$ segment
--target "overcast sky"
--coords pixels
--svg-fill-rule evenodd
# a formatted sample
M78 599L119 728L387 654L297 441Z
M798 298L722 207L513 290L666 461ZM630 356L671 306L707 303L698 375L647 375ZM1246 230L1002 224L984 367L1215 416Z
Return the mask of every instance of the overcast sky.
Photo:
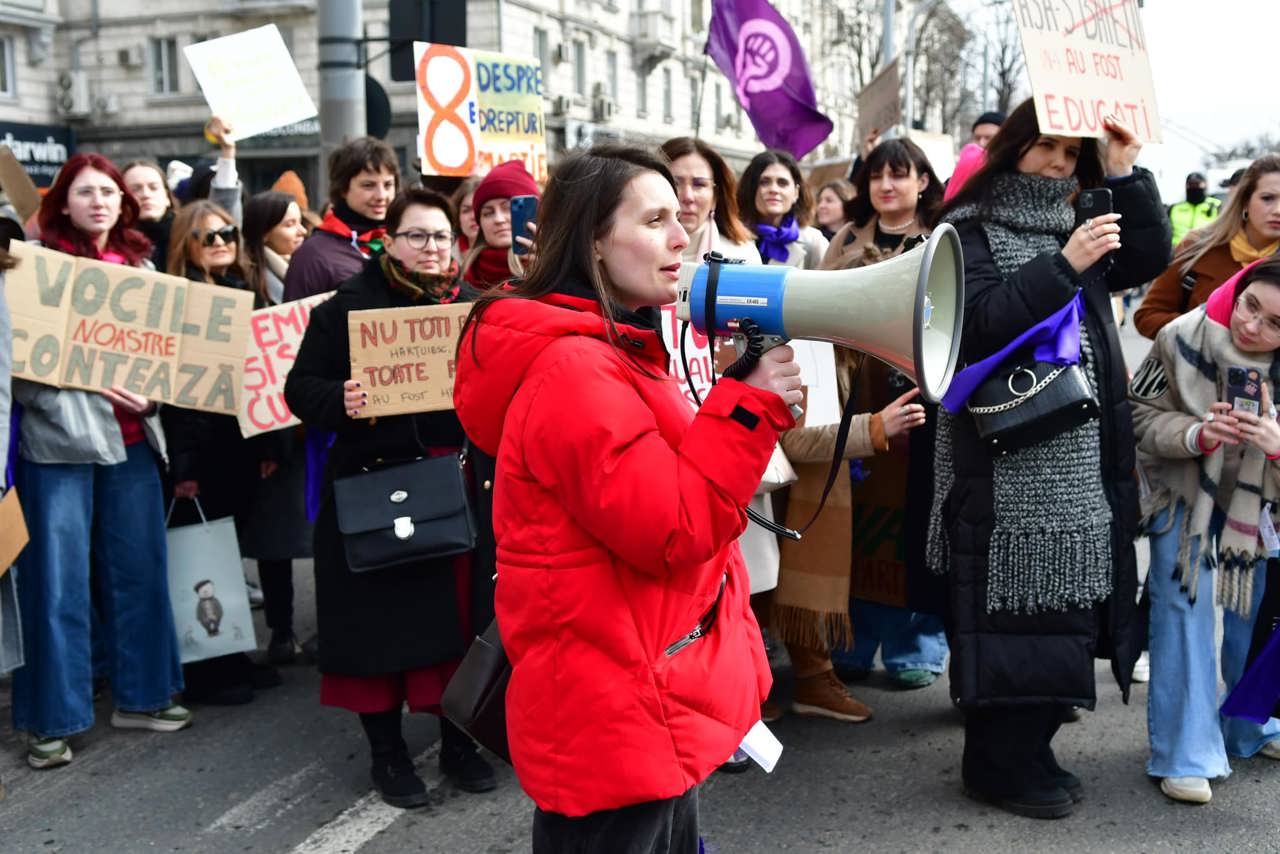
M1146 0L1142 12L1165 143L1146 147L1140 162L1157 173L1167 203L1178 200L1186 173L1203 167L1206 147L1226 146L1268 132L1280 136L1280 105L1276 97L1275 77L1280 49L1280 1L1265 0ZM952 7L963 16L972 15L976 24L989 14L981 0L951 0Z

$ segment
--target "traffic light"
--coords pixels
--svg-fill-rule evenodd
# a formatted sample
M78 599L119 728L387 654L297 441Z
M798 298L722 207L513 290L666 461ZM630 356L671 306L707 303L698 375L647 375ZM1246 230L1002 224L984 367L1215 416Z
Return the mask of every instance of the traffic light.
M395 81L412 81L415 76L412 42L419 41L466 46L466 3L455 0L389 0L390 69L391 79Z

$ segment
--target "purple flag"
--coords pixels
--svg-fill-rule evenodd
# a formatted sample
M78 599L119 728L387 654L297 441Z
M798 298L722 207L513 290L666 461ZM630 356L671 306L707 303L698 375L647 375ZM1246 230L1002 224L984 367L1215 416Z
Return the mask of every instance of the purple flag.
M787 151L799 160L831 134L833 123L816 109L816 99L803 52L791 27L766 0L714 0L706 51L733 85L738 101L747 112L760 140L767 146Z

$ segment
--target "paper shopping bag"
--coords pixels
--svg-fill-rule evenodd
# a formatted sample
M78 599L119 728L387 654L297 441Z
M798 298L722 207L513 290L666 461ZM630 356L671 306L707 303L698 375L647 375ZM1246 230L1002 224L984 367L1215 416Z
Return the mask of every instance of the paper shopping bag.
M170 595L182 664L255 649L257 645L233 518L228 517L167 530Z

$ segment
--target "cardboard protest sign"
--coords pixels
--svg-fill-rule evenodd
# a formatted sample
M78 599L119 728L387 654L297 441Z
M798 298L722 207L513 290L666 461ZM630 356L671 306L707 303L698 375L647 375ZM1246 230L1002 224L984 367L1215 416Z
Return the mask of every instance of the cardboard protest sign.
M250 292L190 281L144 269L79 258L29 244L13 242L9 249L20 261L8 275L7 296L13 320L13 376L53 386L97 390L117 385L155 401L182 407L233 415L237 414L253 298Z
M361 382L369 397L360 417L435 411L452 409L456 346L462 326L472 307L470 303L356 311L350 312L348 318L350 345L351 377Z
M699 398L704 400L711 387L711 380L714 363L707 337L698 332L690 324L685 341L685 355L689 365L688 376L692 381ZM676 315L676 305L672 303L661 307L661 333L670 357L669 373L678 380L679 389L692 406L697 404L689 388L680 358L680 330L682 323Z
M1150 63L1137 0L1111 0L1104 2L1073 2L1069 0L1022 0L1012 5L1019 31L1041 132L1069 136L1096 137L1104 135L1103 118L1113 114L1144 142L1162 142Z
M318 111L306 89L281 35L274 23L264 26L185 47L184 54L214 115L223 119L234 129L229 140L236 141L316 116Z
M0 187L5 193L24 225L38 209L41 201L41 197L34 182L26 170L8 146L0 145Z
M955 143L953 137L949 134L928 132L913 129L908 133L908 138L922 149L930 163L936 176L943 182L949 180L955 170L957 160Z
M902 107L900 95L900 80L898 70L898 60L896 59L879 73L857 95L858 118L857 123L857 142L859 146L874 129L882 135L891 128L900 123L902 119Z
M10 488L0 501L0 576L3 576L16 561L17 557L29 542L29 534L16 488Z
M291 412L284 399L284 386L289 371L292 367L314 308L331 297L332 291L304 299L254 311L249 322L248 349L245 357L243 390L238 417L241 433L247 437L296 425L301 423Z
M520 160L537 181L545 181L548 175L543 106L541 64L535 59L461 48L450 45L414 42L419 126L418 146L423 174L463 177L486 172L494 166L513 160Z

